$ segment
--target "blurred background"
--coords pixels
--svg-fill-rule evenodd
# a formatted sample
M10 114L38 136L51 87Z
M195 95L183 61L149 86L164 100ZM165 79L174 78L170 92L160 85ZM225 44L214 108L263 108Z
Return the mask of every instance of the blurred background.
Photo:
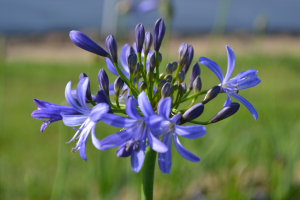
M209 1L195 0L144 0L91 0L87 1L71 0L26 0L0 0L0 199L139 199L140 193L141 172L136 174L131 171L130 159L115 157L116 149L98 151L88 139L87 152L88 162L83 161L77 153L70 153L75 143L65 144L71 139L75 132L72 128L64 126L62 122L53 123L42 133L38 132L43 121L32 119L30 115L33 110L37 109L33 102L33 98L44 100L58 104L66 104L64 97L64 89L68 81L72 81L74 87L80 73L84 72L90 77L92 93L98 90L97 74L100 68L106 69L105 59L98 57L75 46L69 39L69 30L81 30L104 48L105 39L110 33L116 37L119 49L126 43L132 44L134 40L134 29L136 24L143 23L147 31L153 32L154 23L160 16L165 19L167 31L161 50L163 57L162 69L167 63L177 60L177 50L181 43L186 42L195 48L194 63L201 55L216 61L225 74L227 63L226 45L230 46L236 54L236 65L233 76L244 70L253 68L259 70L258 75L262 82L255 87L239 92L258 110L259 116L257 122L243 105L234 116L221 122L207 126L207 135L196 140L180 139L184 146L203 159L198 163L192 163L185 160L173 149L173 163L170 175L162 174L157 165L155 174L154 199L189 199L193 200L232 199L264 200L271 199L300 199L300 123L299 112L300 90L299 86L300 66L300 0L213 0ZM226 95L220 95L206 106L204 114L200 116L199 121L207 121L222 108ZM201 64L201 77L204 89L208 89L220 83L214 74ZM107 126L103 123L97 123L96 136L100 139L119 130ZM110 73L110 83L116 78Z

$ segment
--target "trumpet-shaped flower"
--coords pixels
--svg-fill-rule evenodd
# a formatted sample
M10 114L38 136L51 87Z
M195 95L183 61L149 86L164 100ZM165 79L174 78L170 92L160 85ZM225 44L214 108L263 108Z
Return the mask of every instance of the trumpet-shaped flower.
M238 75L233 78L229 80L231 76L235 66L235 55L232 49L228 46L226 46L227 51L228 61L227 70L225 78L224 79L223 74L218 64L213 61L209 59L204 57L200 57L199 60L200 63L206 66L217 76L221 83L220 85L221 87L221 92L225 92L227 94L227 98L224 107L230 106L231 104L231 96L235 98L245 105L249 111L250 111L256 121L258 118L258 114L255 108L244 98L238 94L238 91L243 89L247 89L248 88L253 87L260 83L261 81L256 74L259 71L252 69L248 69L250 70L240 72Z
M169 118L171 110L171 105L172 101L170 97L166 97L161 100L158 105L158 109L159 115L153 115L145 120L147 125L153 132L156 137L161 138L163 143L168 147L168 151L165 153L160 152L158 155L158 162L160 169L163 173L169 174L171 169L172 161L171 149L172 143L172 138L176 149L181 156L187 160L194 162L199 162L200 158L193 154L183 147L179 140L178 135L190 139L195 139L200 137L206 134L206 130L205 126L199 125L194 125L182 126L178 125L181 118L181 114L177 114L170 119Z
M91 115L91 119L95 122L101 119L106 124L124 129L103 139L100 143L102 150L106 150L115 147L120 146L118 153L120 150L120 148L124 150L123 154L131 155L131 167L134 172L139 172L142 167L144 161L146 145L150 145L152 149L158 152L162 153L168 150L165 144L161 142L151 133L150 129L146 126L145 121L146 119L155 114L147 97L144 91L138 95L138 101L139 107L144 116L141 117L136 107L135 100L130 96L128 100L126 106L126 113L131 118L127 118L108 113L104 114L100 117L93 109Z
M63 121L66 126L72 126L70 127L79 126L81 127L77 131L73 137L68 143L69 143L75 139L79 139L72 151L74 152L79 151L81 158L87 161L86 152L86 143L90 132L92 133L91 136L92 142L97 149L101 150L100 141L96 138L95 131L96 122L92 121L90 117L91 111L97 114L98 118L100 119L102 114L106 113L111 109L107 103L99 103L91 109L87 106L86 101L86 93L89 82L89 80L87 77L80 80L78 84L76 92L78 104L75 100L72 95L71 82L68 83L65 90L65 96L67 101L71 106L75 110L79 113L77 114L71 114L64 112L61 113Z

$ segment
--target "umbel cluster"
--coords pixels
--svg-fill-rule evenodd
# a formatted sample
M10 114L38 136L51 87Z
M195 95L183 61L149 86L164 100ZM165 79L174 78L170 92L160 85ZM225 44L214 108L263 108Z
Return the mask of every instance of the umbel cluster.
M117 157L131 157L131 167L134 172L139 172L143 165L146 148L151 148L158 153L158 162L160 170L164 173L170 173L172 162L171 150L172 142L180 155L191 162L197 162L201 159L187 150L181 144L178 136L190 139L196 139L206 134L205 125L218 122L232 115L238 111L240 104L232 101L231 96L242 103L251 113L256 121L259 116L254 107L244 98L237 93L240 90L252 87L260 83L260 79L256 76L257 71L253 69L241 72L236 76L230 79L235 65L235 55L232 49L227 45L228 64L225 79L219 66L213 61L204 57L200 57L198 62L192 63L194 55L193 46L183 42L178 51L178 60L169 63L165 66L161 66L163 56L159 51L166 31L164 21L161 17L155 23L153 33L146 32L142 24L137 25L135 31L135 41L132 46L127 44L123 46L119 58L117 43L113 36L109 35L106 40L106 50L101 47L84 34L78 31L70 31L70 38L75 45L85 50L106 58L107 70L117 76L111 85L105 69L100 69L98 76L99 91L92 95L88 76L84 73L80 74L76 89L72 89L70 81L65 87L65 96L69 106L58 105L37 99L33 99L38 109L32 112L31 117L44 120L40 130L42 132L51 123L61 120L66 126L77 127L75 135L69 142L76 140L76 146L72 149L73 153L78 151L82 159L87 160L86 153L86 142L90 134L93 145L99 150L105 150L117 147ZM197 121L197 118L204 112L204 106L221 93L224 93L227 97L222 109L208 121L204 122ZM202 90L201 72L199 62L209 68L221 82L208 90ZM100 140L95 135L95 125L101 121L112 126L120 128L120 131ZM179 105L187 101L192 101L186 109ZM189 81L186 75L191 67L191 73ZM201 94L203 99L199 101Z

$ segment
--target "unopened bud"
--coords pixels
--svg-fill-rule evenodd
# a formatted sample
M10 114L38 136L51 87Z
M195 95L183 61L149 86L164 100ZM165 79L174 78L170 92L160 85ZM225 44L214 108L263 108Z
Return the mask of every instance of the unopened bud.
M171 63L173 67L173 72L177 70L178 65L179 64L175 61Z
M98 104L101 103L105 103L109 105L109 111L107 112L112 113L112 109L111 108L109 99L105 92L103 90L99 90L96 95L96 101Z
M186 61L186 62L183 67L182 70L186 73L187 73L193 59L194 55L194 50L192 45L189 45L188 48L188 55Z
M181 66L183 66L186 62L188 54L188 44L186 43L182 43L178 50L178 64Z
M165 83L161 90L161 95L163 98L168 97L172 94L172 85L168 82L166 83Z
M166 74L162 73L159 75L159 80L160 80L164 79L165 75Z
M139 63L137 62L134 72L134 75L139 75L141 72Z
M153 53L152 51L148 57L148 61L150 66L150 71L154 71L155 67L155 53L153 50Z
M201 76L200 75L201 70L200 72L200 67L198 63L199 62L195 62L192 68L192 73L191 71L189 86L189 90L192 90L193 88L193 83L197 76Z
M172 74L173 72L173 66L170 62L168 65L167 63L166 70L167 75L168 74Z
M107 75L104 69L100 69L98 76L98 80L100 88L100 89L104 90L108 97L109 95L109 80Z
M111 58L113 63L117 63L118 61L118 57L117 44L115 38L114 39L113 35L109 35L106 39L106 47Z
M191 121L197 118L203 113L204 109L204 105L201 103L197 103L199 104L196 104L190 108L183 114L181 119L180 124L183 124Z
M141 81L140 87L140 91L145 91L147 88L147 84L143 81L142 83Z
M114 87L115 95L118 96L119 96L120 92L121 92L124 85L124 81L120 78L122 77L117 77L117 78L114 83Z
M144 27L141 23L137 25L135 29L135 36L137 49L137 53L141 53L143 47L145 36L145 32Z
M185 75L185 74L183 70L180 70L178 74L177 79L177 80L180 85L183 81L184 83Z
M167 81L164 79L160 80L160 81L157 88L158 91L161 91L162 88Z
M127 64L129 68L131 74L132 73L133 73L136 67L137 63L137 56L136 54L133 54L129 55L127 59Z
M240 104L233 102L230 106L226 107L225 107L214 116L210 121L211 123L215 123L229 117L234 114L239 110Z
M202 86L202 82L200 76L197 76L194 81L193 84L193 88L192 86L194 93L197 93L201 91Z
M187 91L186 83L184 82L180 84L178 88L179 93L180 95L184 95Z
M221 88L220 86L215 86L209 90L206 95L203 101L201 102L204 104L208 103L210 101L216 97L219 93Z
M173 79L172 75L170 74L166 75L164 78L167 82L171 83Z
M151 32L146 32L145 37L144 44L143 48L144 46L144 54L146 55L148 54L152 44L153 40L153 38Z
M157 53L159 51L161 44L163 40L165 34L165 30L166 28L164 22L165 21L161 18L157 20L154 26L154 49Z
M125 53L126 57L126 63L128 58L128 57L133 54L135 54L135 53L134 49L130 46L128 45L127 49L126 50L126 55Z

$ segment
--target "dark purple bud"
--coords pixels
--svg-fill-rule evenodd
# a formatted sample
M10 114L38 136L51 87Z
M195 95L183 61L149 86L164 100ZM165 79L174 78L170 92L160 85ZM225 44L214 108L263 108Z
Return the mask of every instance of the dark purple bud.
M168 74L172 74L173 72L173 66L170 62L168 65L167 63L166 70L167 75Z
M195 62L192 68L192 73L191 71L189 86L189 90L192 90L193 88L193 83L197 76L200 76L201 70L200 72L200 67L198 63L199 62Z
M178 65L179 64L175 61L171 63L173 67L173 72L177 70Z
M143 47L145 36L145 32L144 27L141 23L137 25L135 29L135 37L137 49L137 53L141 53Z
M131 74L132 73L133 73L136 67L137 63L137 56L136 54L133 54L129 55L127 59L127 64L129 68Z
M225 107L214 116L210 121L211 123L215 123L229 117L234 114L239 110L240 104L233 102L230 106L226 107Z
M100 69L98 76L98 80L100 89L104 90L108 97L109 95L109 80L107 75L104 69Z
M144 53L146 56L149 52L153 41L153 38L151 32L146 32L145 36L144 45L143 44L144 49Z
M170 74L166 75L164 78L167 82L171 83L173 79L173 76Z
M152 51L148 57L148 61L150 66L150 71L154 71L155 67L155 53L153 50L153 53Z
M197 118L203 113L204 109L204 105L201 103L199 103L195 105L190 108L183 114L181 119L180 124L183 124L191 121Z
M203 101L201 102L204 104L208 103L210 101L216 97L219 93L221 88L220 86L215 86L209 90L206 95Z
M134 49L130 46L128 46L126 50L126 61L127 59L130 55L135 54L135 53Z
M186 62L183 67L182 69L186 74L188 71L194 56L194 50L192 45L189 45L188 48L188 55L186 61Z
M154 26L154 50L158 52L160 48L162 42L165 34L165 30L166 28L164 22L165 21L161 18L157 20Z
M108 54L103 48L98 45L87 36L84 34L78 31L72 30L69 34L70 38L74 44L81 48L85 50L96 54L103 57L107 57L108 55Z
M183 70L180 70L178 74L177 79L177 80L180 85L183 81L184 83L185 75L185 74Z
M123 143L122 146L121 144L117 151L116 155L118 156L116 157L127 157L131 155L133 147L133 145L131 145L131 146L127 144L129 142L125 142L127 143Z
M161 91L162 87L164 86L167 81L165 79L161 79L163 80L160 80L159 85L158 83L157 91Z
M141 81L140 87L140 91L145 91L147 88L147 84L143 81L142 83Z
M89 81L86 93L86 98L89 100L94 101L92 99L90 87L90 83ZM85 73L81 73L79 77L79 81L77 82L80 82L80 80L86 77L88 77Z
M124 85L124 81L120 78L122 77L117 77L117 78L114 83L114 87L115 95L118 96L119 96L120 92L121 92Z
M105 92L106 91L100 90L99 90L96 95L96 102L99 103L105 103L109 105L109 107L110 107L108 112L111 113L113 113L111 108L110 106L110 102L108 97Z
M168 82L166 83L165 83L161 90L161 95L163 98L171 96L172 92L172 85Z
M186 43L182 43L178 50L178 64L181 66L183 66L186 62L188 55L188 44Z
M197 93L201 91L202 86L202 82L200 76L197 76L194 81L193 84L192 88L193 88L194 93Z
M106 47L111 58L113 63L117 63L118 60L117 43L114 37L112 36L114 35L109 35L106 39Z
M139 76L141 72L139 63L137 62L134 72L134 75L138 75L139 73Z
M187 91L186 83L184 82L180 84L178 88L179 93L180 95L184 95Z

